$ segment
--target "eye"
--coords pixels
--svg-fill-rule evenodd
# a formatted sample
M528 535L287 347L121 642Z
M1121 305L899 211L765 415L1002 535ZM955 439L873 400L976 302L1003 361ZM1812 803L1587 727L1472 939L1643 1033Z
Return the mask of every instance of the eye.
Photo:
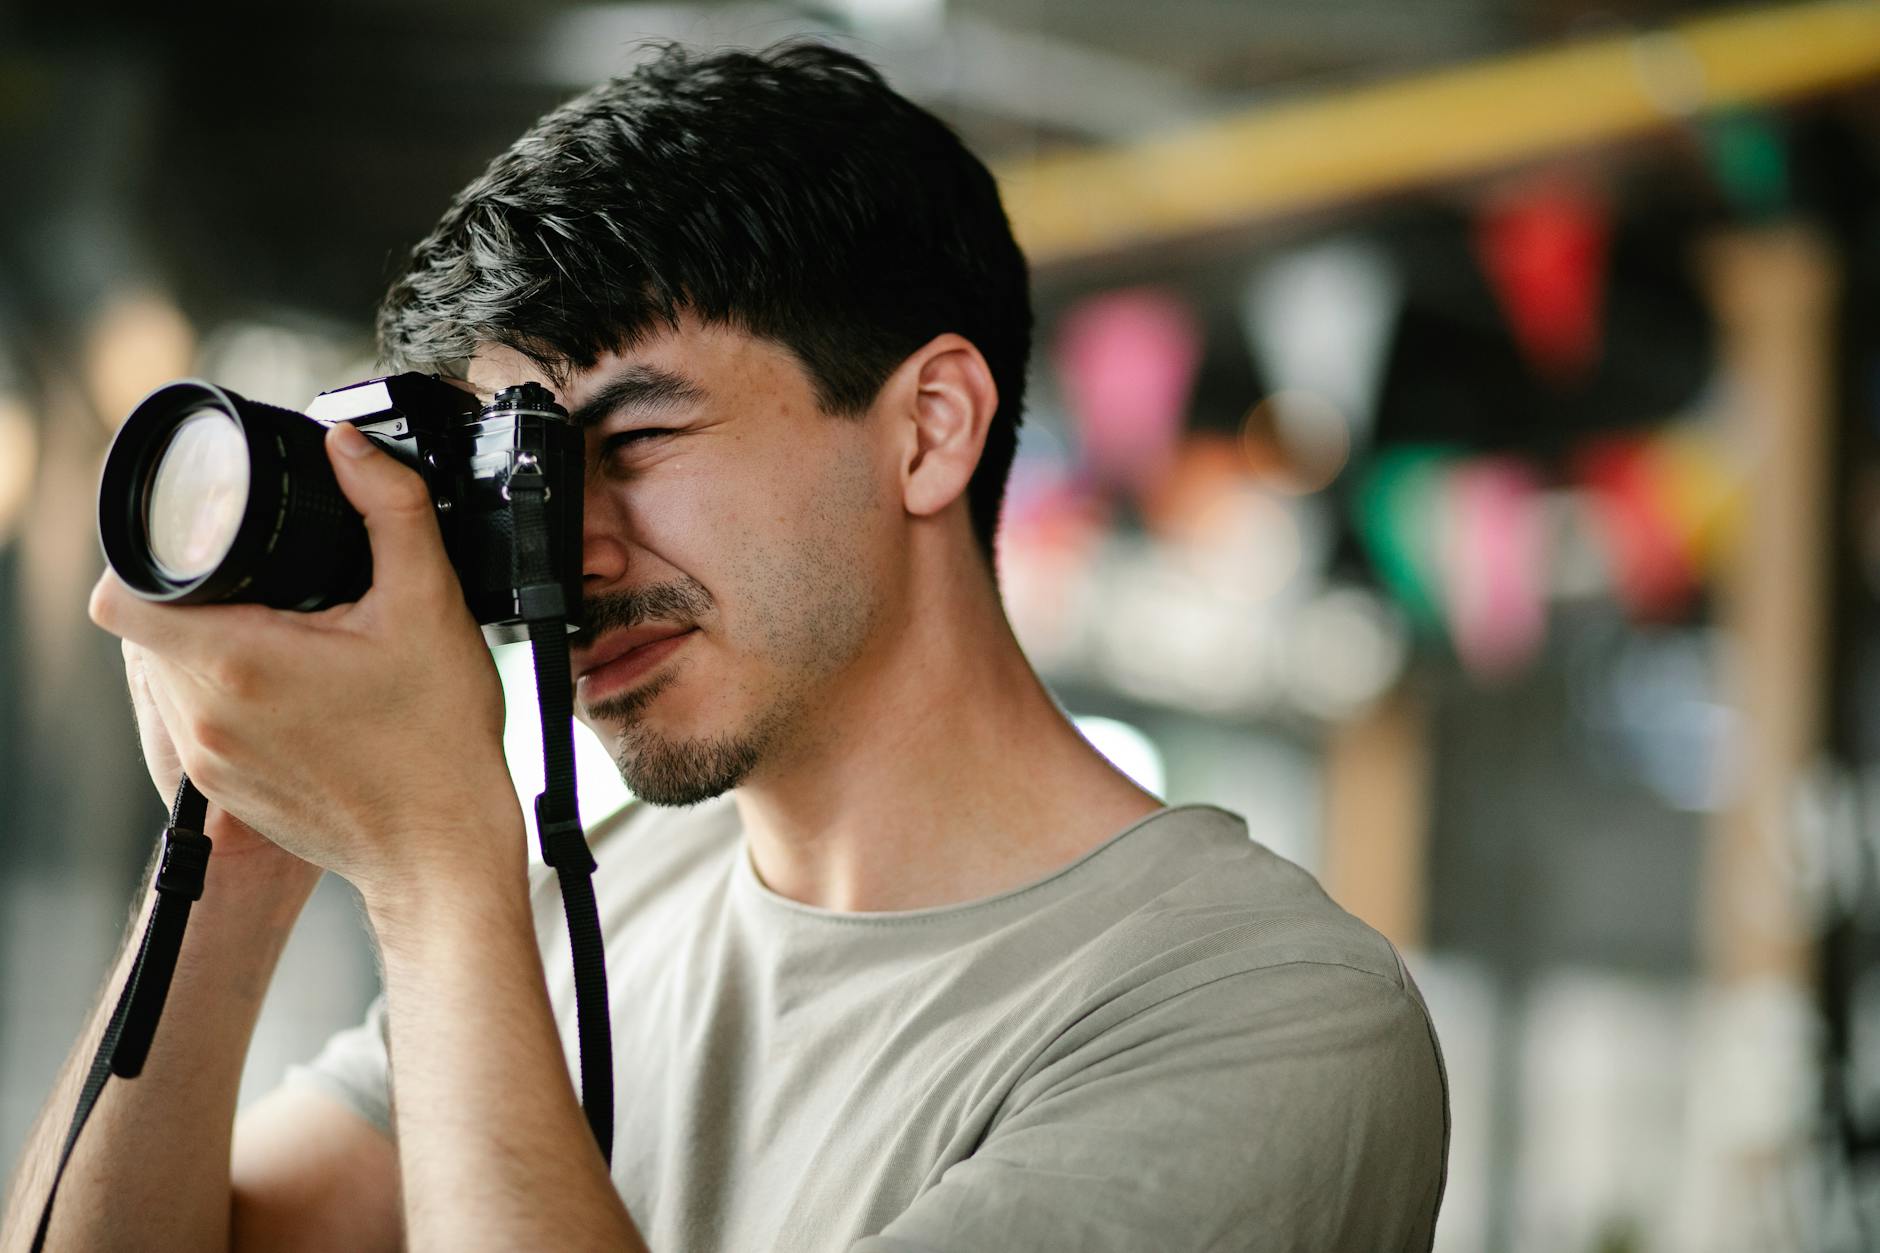
M642 446L677 433L671 429L665 428L639 428L607 436L602 442L601 451L602 456L610 456L638 446Z

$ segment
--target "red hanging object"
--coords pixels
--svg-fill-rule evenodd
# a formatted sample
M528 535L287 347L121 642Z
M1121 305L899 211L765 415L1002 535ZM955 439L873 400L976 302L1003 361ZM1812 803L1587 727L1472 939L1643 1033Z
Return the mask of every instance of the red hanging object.
M1492 204L1477 221L1476 244L1485 271L1508 318L1521 351L1536 372L1559 384L1581 381L1594 367L1600 357L1610 226L1606 205L1596 193L1559 179L1536 184Z
M1693 550L1680 531L1660 468L1648 440L1613 436L1587 445L1575 457L1576 478L1591 498L1619 598L1637 621L1674 621L1687 612L1699 588L1702 575Z

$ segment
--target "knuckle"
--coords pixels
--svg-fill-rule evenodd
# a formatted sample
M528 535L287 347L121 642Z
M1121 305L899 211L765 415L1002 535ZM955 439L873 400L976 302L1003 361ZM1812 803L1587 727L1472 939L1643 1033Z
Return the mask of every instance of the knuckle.
M215 688L236 699L248 699L257 695L261 682L260 671L256 664L246 656L232 652L225 652L209 663L207 676Z
M388 508L395 513L404 516L429 518L433 511L432 500L428 489L421 478L414 472L401 466L388 494Z
M188 740L190 747L189 754L207 763L225 760L228 753L234 748L234 738L229 727L219 720L203 715L198 715L190 721Z
M179 748L177 758L182 771L201 791L210 792L219 790L221 779L219 761L197 744Z

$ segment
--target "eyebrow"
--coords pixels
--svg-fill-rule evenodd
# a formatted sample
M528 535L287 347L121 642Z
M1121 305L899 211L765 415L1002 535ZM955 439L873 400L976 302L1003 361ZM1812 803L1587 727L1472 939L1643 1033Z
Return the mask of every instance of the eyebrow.
M600 386L588 400L572 411L570 419L575 426L585 430L597 425L624 408L659 409L699 402L705 398L706 392L700 385L681 375L648 365L627 366Z

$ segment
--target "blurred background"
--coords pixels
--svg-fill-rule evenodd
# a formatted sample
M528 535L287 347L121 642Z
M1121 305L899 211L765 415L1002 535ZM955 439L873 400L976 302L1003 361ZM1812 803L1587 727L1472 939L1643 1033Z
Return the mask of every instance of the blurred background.
M824 0L820 3L498 4L491 0L359 0L269 8L13 2L0 21L0 633L0 1157L9 1163L104 974L163 813L140 764L115 641L89 625L97 468L115 425L153 384L192 373L288 406L373 371L369 321L379 294L452 193L553 103L631 63L646 38L753 47L804 34L853 48L953 125L996 168L1034 272L1040 321L1031 406L1001 537L1007 606L1032 657L1094 741L1170 801L1218 801L1404 949L1432 1007L1448 1060L1455 1127L1441 1250L1849 1250L1880 1248L1880 201L1880 3L1725 5L1667 0ZM255 1095L363 1009L374 968L344 886L327 883L303 920L262 1021L245 1088ZM588 821L622 802L604 753L583 759ZM540 769L526 718L513 729L519 776Z

